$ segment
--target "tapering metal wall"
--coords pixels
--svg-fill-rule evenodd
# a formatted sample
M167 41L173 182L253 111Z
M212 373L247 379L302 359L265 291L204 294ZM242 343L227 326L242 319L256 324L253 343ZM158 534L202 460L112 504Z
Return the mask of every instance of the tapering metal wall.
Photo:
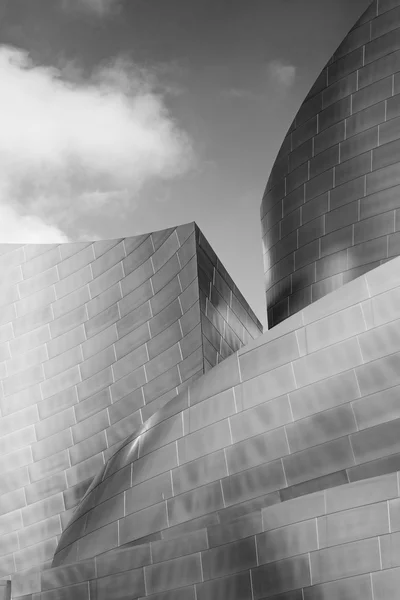
M318 78L296 116L279 152L268 182L261 209L268 316L269 328L300 309L394 256L400 253L400 67L400 8L397 0L381 0L372 3L339 47Z

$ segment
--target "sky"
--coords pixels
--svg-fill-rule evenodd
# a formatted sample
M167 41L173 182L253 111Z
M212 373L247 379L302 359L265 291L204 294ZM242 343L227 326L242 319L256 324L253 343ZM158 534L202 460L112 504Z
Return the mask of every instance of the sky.
M48 243L126 237L195 220L261 321L266 323L259 207L272 164L292 119L316 77L352 25L369 4L367 0L0 0L0 242Z

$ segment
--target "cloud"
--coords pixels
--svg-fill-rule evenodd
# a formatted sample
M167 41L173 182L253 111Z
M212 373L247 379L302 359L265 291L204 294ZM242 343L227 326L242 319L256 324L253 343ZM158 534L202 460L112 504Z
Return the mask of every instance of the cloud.
M112 13L117 12L120 7L122 0L62 0L62 6L64 10L81 10L92 13L100 17L103 17Z
M253 97L254 97L254 92L249 89L246 89L238 87L232 87L222 90L221 95L223 97L242 100L240 99L249 99Z
M2 205L0 208L0 243L59 243L68 241L68 237L64 234L56 227L46 223L38 217L33 215L25 215L18 214L11 206Z
M280 60L273 60L268 64L267 69L268 75L270 80L274 83L279 85L284 88L289 88L294 84L296 76L296 68L294 65L288 64Z
M131 210L140 199L140 192L146 184L162 179L167 180L182 175L192 166L194 153L190 139L179 127L167 110L162 93L155 90L154 78L145 70L134 65L126 59L120 59L101 67L87 79L80 77L66 79L58 69L34 65L25 51L3 45L0 49L0 77L2 84L0 99L0 205L13 207L21 215L34 215L64 231L87 231L88 221L95 210L111 217L117 212Z
M224 99L231 99L241 101L255 101L260 98L265 98L266 95L275 95L280 99L282 94L294 85L296 78L297 70L295 66L281 60L278 59L270 61L262 66L261 71L256 80L246 87L240 85L233 85L222 88L219 95Z

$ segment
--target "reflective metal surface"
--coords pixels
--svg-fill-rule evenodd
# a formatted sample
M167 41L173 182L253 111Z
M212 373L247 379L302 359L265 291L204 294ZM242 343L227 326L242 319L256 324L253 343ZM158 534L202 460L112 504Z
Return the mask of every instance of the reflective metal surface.
M82 501L61 539L52 565L61 565L102 556L108 545L110 558L117 539L120 546L157 547L164 567L144 570L145 580L156 591L165 593L175 585L183 596L224 594L236 583L248 598L291 597L321 597L334 598L336 593L370 594L371 579L355 578L369 572L381 582L379 544L386 544L388 565L394 566L392 537L397 526L398 484L396 471L400 468L399 421L396 405L398 382L397 356L400 352L400 304L393 303L400 290L400 259L394 259L302 311L300 321L295 316L251 343L188 387L186 391L152 416L116 453ZM193 562L175 563L161 549L167 543L176 556L190 554L192 536L201 535L207 527L206 548L193 551ZM251 573L252 587L247 591L245 572ZM376 481L366 478L393 471Z
M263 197L261 209L268 318L269 328L320 298L399 253L399 222L397 215L400 205L399 195L400 127L400 89L398 73L400 67L399 6L396 0L374 2L356 24L328 62L300 108L286 136L274 165Z
M194 227L184 235L181 228L148 236L123 241L133 252L107 263L107 269L87 271L84 257L74 273L67 262L79 252L68 251L62 286L72 303L61 322L46 324L47 312L21 314L15 329L4 328L10 338L3 352L7 379L3 389L1 424L9 453L0 466L10 474L2 497L5 515L0 520L5 566L20 569L12 578L13 597L25 600L75 600L151 598L155 600L334 600L393 600L400 586L400 259L382 260L396 254L396 234L387 233L388 223L397 224L397 105L400 0L374 1L338 49L308 96L286 138L270 179L266 217L271 254L279 267L287 268L291 283L276 288L288 302L283 312L272 310L273 324L294 313L267 333L243 345L255 319L200 232ZM21 281L34 297L55 277L53 248L37 282ZM200 347L206 373L192 380L188 360ZM45 563L52 568L22 571L20 540L26 544L25 561ZM101 313L107 317L103 328L98 320L92 292L105 287ZM26 355L27 387L20 377L14 353ZM90 486L76 468L97 472ZM179 391L176 376L188 372L188 384ZM88 307L87 321L71 326L82 317L81 302ZM100 243L106 254L119 244ZM225 358L225 343L238 352ZM75 290L88 285L88 299ZM34 351L44 343L49 357ZM77 330L78 343L71 343L70 332ZM31 274L36 264L21 267ZM295 281L299 304L293 303ZM28 326L42 342L35 343ZM198 268L198 288L192 285ZM61 351L67 367L60 367ZM69 393L69 377L76 394Z
M188 404L184 391L192 381L261 332L262 327L197 226L193 223L159 232L127 239L59 245L1 245L0 252L1 289L0 344L0 578L51 563L63 530L63 539L74 539L83 523L87 536L81 543L81 552L89 554L92 546L105 550L120 545L139 520L144 536L153 517L160 526L168 519L166 507L148 509L148 505L172 496L171 478L164 482L164 467L177 465L175 442L186 426L180 412ZM126 506L142 506L150 516L127 520L127 531L118 533L107 514L125 517L124 491L129 488L133 495ZM93 479L94 495L86 496L79 510L94 510L66 530L74 510ZM154 436L144 436L129 446L125 440L138 432L145 422L144 430L154 427ZM136 459L136 481L144 481L140 489L131 489L131 462ZM151 473L160 478L154 489L146 480ZM168 403L164 413L169 419L159 418L158 411ZM226 406L232 413L233 395ZM170 450L160 447L170 439ZM211 419L210 408L202 419Z
M66 599L78 598L86 600L113 598L194 599L247 598L251 600L270 598L283 600L354 598L360 599L395 598L398 592L400 564L399 510L400 506L398 472L373 479L337 487L262 508L225 526L206 525L190 533L181 533L177 538L148 541L140 545L108 552L94 558L61 567L45 570L31 586L37 590L24 597L31 599Z

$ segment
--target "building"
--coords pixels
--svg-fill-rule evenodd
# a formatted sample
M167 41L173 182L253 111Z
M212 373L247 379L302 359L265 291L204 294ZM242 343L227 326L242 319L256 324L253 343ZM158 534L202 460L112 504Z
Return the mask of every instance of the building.
M5 248L4 309L1 417L3 485L0 523L3 579L11 579L12 597L24 600L100 600L142 598L154 600L325 600L330 599L387 600L397 597L400 584L400 243L400 0L374 0L336 51L311 90L289 130L268 181L261 209L266 268L269 330L260 336L260 324L194 223L147 236L111 242L46 247Z
M296 116L285 138L271 173L262 202L261 211L268 318L270 328L315 301L400 253L398 206L400 144L399 140L400 42L397 15L399 9L397 0L381 0L378 5L373 2L338 48L317 79Z

